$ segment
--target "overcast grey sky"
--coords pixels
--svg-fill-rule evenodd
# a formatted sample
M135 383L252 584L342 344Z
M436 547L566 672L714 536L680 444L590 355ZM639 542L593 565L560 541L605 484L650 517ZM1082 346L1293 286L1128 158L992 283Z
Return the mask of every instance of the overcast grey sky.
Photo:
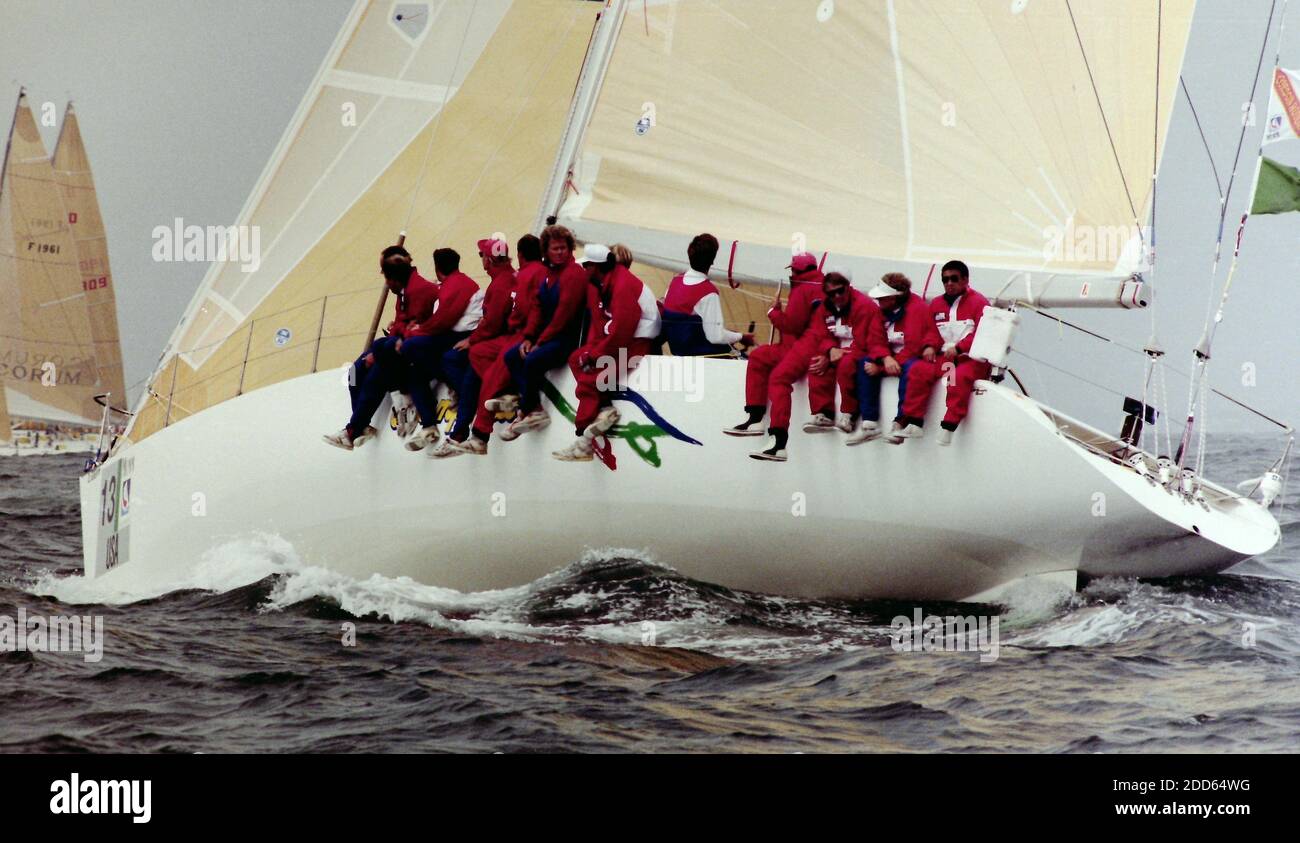
M26 86L34 106L75 99L102 204L116 284L128 385L146 378L206 270L205 264L153 262L151 229L178 216L200 225L233 223L351 5L350 0L118 0L0 0L0 120L4 125L19 83ZM1300 214L1251 218L1228 314L1215 345L1213 384L1293 423L1300 420L1300 380L1293 369L1300 352L1296 302L1300 279ZM1204 319L1219 206L1213 176L1185 99L1180 95L1161 173L1157 227L1160 337L1176 367L1186 370ZM1200 0L1183 73L1225 183L1271 0ZM1074 335L1058 340L1057 326L1028 313L1020 346L1035 357L1131 394L1140 388L1139 365L1130 356ZM1037 398L1112 430L1118 428L1119 398L1027 362L1016 364ZM1140 346L1150 332L1148 315L1137 312L1065 311L1062 316ZM1267 99L1266 77L1256 94L1262 118L1249 131L1230 211L1229 239L1246 198ZM1289 8L1282 66L1300 68L1300 1ZM1265 430L1234 410L1212 413L1212 426ZM1269 146L1268 156L1300 166L1300 141ZM1186 409L1186 381L1171 379L1170 414L1179 417ZM1241 384L1241 366L1248 361L1257 367L1256 386ZM1261 76L1272 68L1276 23ZM51 149L57 127L42 130Z

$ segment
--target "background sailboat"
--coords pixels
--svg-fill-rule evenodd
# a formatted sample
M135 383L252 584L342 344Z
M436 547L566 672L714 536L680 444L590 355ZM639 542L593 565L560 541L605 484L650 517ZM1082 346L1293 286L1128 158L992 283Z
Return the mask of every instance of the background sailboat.
M91 450L94 444L81 434L98 426L101 413L92 397L102 390L87 291L79 266L79 247L72 230L78 215L65 207L63 191L24 94L19 94L0 180L0 363L9 415L20 434L14 437L15 444L39 445L38 434L55 450ZM120 353L114 341L107 366L115 359L120 384ZM18 449L19 453L39 452L50 448Z
M646 546L689 576L741 588L810 595L976 597L1028 575L1073 583L1076 572L1163 575L1214 571L1273 546L1278 525L1260 505L1207 482L1185 496L1121 461L1131 445L995 383L983 388L957 448L871 449L855 467L825 438L779 478L746 460L717 431L741 403L739 363L699 360L699 395L655 395L656 412L628 416L619 472L580 478L544 457L566 434L561 425L479 460L460 459L429 468L388 436L358 454L322 454L312 434L346 407L341 367L362 347L375 298L375 254L403 229L418 258L437 245L468 246L493 230L514 236L556 213L585 239L630 244L641 276L662 288L696 230L709 229L725 241L718 274L757 285L766 300L792 249L805 246L863 271L910 266L919 282L932 262L958 254L980 269L975 284L1001 301L1058 306L1142 307L1143 233L1191 16L1189 0L1168 0L1157 14L1114 0L1060 4L979 2L952 13L942 3L823 3L815 15L776 2L653 3L625 21L626 2L357 3L240 218L272 243L258 272L214 266L172 337L122 448L82 482L87 574L158 585L175 558L198 560L218 538L259 530L280 533L311 561L355 575L399 574L458 589L500 588L533 580L602 541ZM1110 250L1047 255L1038 239L1049 225L1126 231ZM732 328L767 303L745 298L728 302ZM935 482L962 502L933 524ZM561 413L572 385L562 373L547 394ZM645 363L645 377L671 376L671 359ZM506 489L509 515L500 518L489 504ZM216 451L229 458L199 467L191 456ZM705 535L680 526L701 518L718 527ZM1096 493L1110 501L1104 521L1089 507ZM719 500L719 477L745 493ZM944 122L945 105L957 103L957 123Z

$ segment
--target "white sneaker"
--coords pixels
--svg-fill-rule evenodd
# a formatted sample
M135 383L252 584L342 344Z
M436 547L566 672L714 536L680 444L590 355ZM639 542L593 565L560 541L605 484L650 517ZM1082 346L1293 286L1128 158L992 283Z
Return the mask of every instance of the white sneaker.
M835 421L831 416L824 413L818 413L805 423L802 428L805 433L826 433L834 431L836 427Z
M856 446L880 437L881 430L878 422L872 421L863 421L859 431L846 440L845 446Z
M413 404L399 393L394 396L394 402L397 419L397 425L396 432L399 438L407 438L414 432L419 425L419 415Z
M732 427L723 428L723 433L732 436L740 437L759 436L764 435L764 430L761 420L754 422L747 421Z
M605 433L618 423L621 417L619 411L611 406L602 410L588 428L596 435Z
M518 438L522 433L522 431L514 431L514 423L520 420L517 416L495 435L503 441L511 441Z
M750 458L758 460L771 461L787 461L787 454L786 449L777 447L775 437L769 435L764 444L764 449L753 453L749 454Z
M519 396L511 394L504 395L484 401L485 408L491 412L496 413L513 413L517 411Z
M895 420L890 432L886 438L892 444L901 444L905 439L912 438L922 438L923 434L923 428L913 424L901 425Z
M515 439L524 433L543 429L550 424L550 416L543 410L539 409L524 417L516 420L509 425L509 430L511 434L507 439Z
M951 444L954 431L948 430L941 427L936 437L937 444L941 446L948 446Z
M438 426L435 425L431 426L423 427L405 443L405 448L412 451L418 451L437 442L440 437L440 432Z
M854 416L850 414L846 414L842 413L837 417L836 424L837 429L847 434L855 433Z
M449 438L444 438L433 448L427 453L430 459L439 459L453 457L464 454L485 455L487 450L486 443L471 434L464 442L458 442Z
M593 452L592 439L584 435L579 437L567 448L552 452L553 458L562 461L593 461Z
M372 426L367 426L366 430L354 438L349 437L347 429L345 428L334 434L323 436L323 441L327 444L349 451L353 450L377 435L377 430Z

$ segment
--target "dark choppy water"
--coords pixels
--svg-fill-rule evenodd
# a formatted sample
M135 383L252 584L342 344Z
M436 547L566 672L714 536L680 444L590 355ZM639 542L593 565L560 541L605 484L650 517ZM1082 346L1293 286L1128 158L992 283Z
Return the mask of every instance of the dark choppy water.
M102 614L107 640L102 661L91 665L76 654L0 653L0 751L344 752L367 751L1299 751L1300 747L1300 481L1289 485L1281 545L1267 556L1212 579L1148 582L1100 580L1072 597L1025 594L1002 615L1000 658L982 664L973 653L897 654L889 647L889 619L911 611L911 604L814 602L740 593L689 580L651 562L615 552L596 553L523 589L468 595L379 577L356 582L313 567L274 536L227 546L195 589L122 605L85 603L76 491L80 457L0 459L0 615ZM1215 476L1244 477L1277 453L1276 439L1219 439ZM256 584L226 589L221 580L232 569L266 571ZM980 608L930 605L926 612L967 614ZM1242 646L1243 623L1255 624L1256 646ZM342 629L355 624L356 646L342 646ZM652 630L657 647L641 643Z

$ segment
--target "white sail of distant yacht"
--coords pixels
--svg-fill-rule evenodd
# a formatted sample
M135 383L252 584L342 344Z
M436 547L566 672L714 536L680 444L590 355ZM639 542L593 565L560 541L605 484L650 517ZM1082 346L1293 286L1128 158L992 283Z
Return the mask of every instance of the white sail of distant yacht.
M10 421L34 446L65 438L64 433L88 430L99 425L100 411L93 398L101 386L87 297L78 265L78 248L50 156L46 151L24 93L19 94L0 180L0 369ZM78 435L70 443L75 449L88 450L93 444ZM38 446L22 453L46 451Z
M546 456L566 435L560 424L479 457L428 464L388 432L358 453L322 452L317 430L347 412L344 368L364 345L377 290L375 258L402 230L420 265L434 247L450 245L471 256L475 240L499 231L514 237L555 215L584 241L629 244L638 275L659 290L683 267L686 242L704 229L724 242L716 274L749 287L725 291L731 328L761 313L793 249L857 268L923 267L956 255L978 269L976 285L1006 307L1143 307L1144 232L1192 18L1193 0L1167 0L1149 8L1118 0L941 2L934 0L798 3L745 0L396 2L357 2L237 222L262 227L263 263L255 272L214 264L166 348L124 441L82 481L86 572L124 586L166 587L178 558L197 560L225 537L276 532L304 558L351 575L402 575L457 590L520 586L577 558L585 547L640 546L687 575L736 588L815 596L985 598L1027 576L1073 585L1079 573L1160 576L1218 571L1274 545L1279 527L1264 505L1204 480L1163 476L1154 455L994 382L982 382L956 448L876 446L848 455L831 436L799 443L799 460L778 470L746 459L719 430L743 400L743 362L649 357L637 372L638 395L615 434L617 472L558 464ZM1108 233L1107 248L1044 250L1044 241L1079 227ZM572 378L558 371L546 390L553 413L569 413ZM929 502L936 489L959 503L936 525ZM1098 520L1094 494L1110 502Z
M108 394L113 405L123 407L127 406L116 303L116 290L109 262L106 233L90 163L74 107L70 102L65 111L53 157L53 165L76 248L78 270L81 276L97 372L97 391Z

